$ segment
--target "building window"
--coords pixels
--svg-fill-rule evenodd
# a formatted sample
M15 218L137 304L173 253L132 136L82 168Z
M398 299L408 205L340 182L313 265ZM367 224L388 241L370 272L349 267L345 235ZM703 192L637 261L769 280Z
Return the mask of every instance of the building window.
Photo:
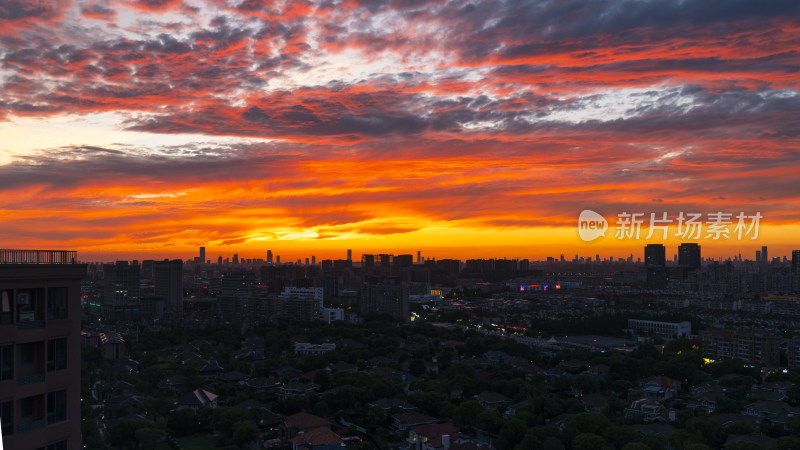
M36 344L34 343L19 344L20 356L20 364L34 364L36 357Z
M13 428L14 415L13 400L0 403L0 422L2 422L2 435L4 436L12 434Z
M33 417L35 410L35 397L28 397L23 399L19 400L20 412L20 419L27 419Z
M12 345L0 347L0 380L6 380L13 379L14 365L14 354Z
M37 308L37 302L36 291L31 289L17 291L16 296L16 302L18 319L17 322L30 322L39 319L36 312Z
M65 287L58 287L56 288L49 288L47 295L47 319L63 319L67 318L68 306L68 289Z
M47 446L47 450L67 450L67 442L68 441L65 440L58 442Z
M47 352L47 371L50 372L61 370L65 370L67 367L67 338L60 338L58 339L53 339L48 341Z
M0 291L0 325L4 325L12 323L13 312L12 307L13 292L9 290Z
M61 390L48 393L47 400L47 423L50 424L60 422L66 420L67 410L67 390Z

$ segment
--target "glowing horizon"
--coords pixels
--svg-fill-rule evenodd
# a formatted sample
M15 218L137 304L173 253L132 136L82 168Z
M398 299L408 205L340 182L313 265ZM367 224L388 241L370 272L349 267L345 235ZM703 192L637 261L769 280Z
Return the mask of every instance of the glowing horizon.
M800 4L786 0L759 5L737 0L723 6L701 2L610 0L594 2L480 1L363 2L358 0L296 2L156 0L33 2L6 0L0 10L0 248L62 248L108 260L193 256L201 245L213 254L264 259L268 249L290 261L300 258L335 259L349 248L358 253L426 254L440 258L498 257L540 259L560 255L638 257L647 241L619 241L610 236L588 244L577 237L578 212L591 208L612 217L622 212L760 212L763 216L759 240L699 240L705 256L725 258L741 252L748 259L765 244L775 257L800 247L800 99L797 74L800 64ZM664 244L678 248L674 236Z

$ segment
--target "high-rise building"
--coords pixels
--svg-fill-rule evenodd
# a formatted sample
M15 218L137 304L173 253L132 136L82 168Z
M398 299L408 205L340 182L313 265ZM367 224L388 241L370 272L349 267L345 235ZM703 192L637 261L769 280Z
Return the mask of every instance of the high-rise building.
M178 311L182 310L183 291L183 284L182 261L178 259L170 261L165 259L164 261L158 261L154 263L154 286L155 296L161 298L167 308L173 311Z
M417 258L416 262L418 263L422 263L421 251L417 251Z
M199 257L200 263L205 264L206 262L206 256L205 247L200 247L199 250Z
M760 250L756 250L755 254L756 252L755 258L756 262L762 262L762 254Z
M239 258L238 253L235 253L233 256L233 263L234 265L239 264Z
M268 250L267 253L267 261L265 261L269 264L272 264L273 260L273 255L271 250Z
M353 250L349 249L347 251L347 259L348 261L352 261L352 251Z
M644 251L644 260L646 268L646 279L647 287L651 289L661 289L666 287L668 276L668 271L666 267L666 259L665 246L662 244L646 244Z
M384 278L375 279L365 283L361 290L360 312L364 315L375 314L385 314L397 319L405 321L409 321L409 292L406 283L400 283L397 277L382 277Z
M688 267L694 269L699 269L701 265L701 246L696 243L683 243L679 245L678 254L678 262L680 266Z
M223 296L230 296L234 297L249 296L253 294L256 287L255 273L251 271L239 270L228 272L220 273L220 291Z
M374 267L375 265L375 255L369 254L362 254L362 267Z
M762 261L765 263L769 263L770 261L768 255L768 253L767 246L762 246L761 253Z
M723 359L738 359L754 365L763 365L769 367L777 367L780 363L780 347L781 341L780 337L769 332L760 330L709 328L702 334L703 344L703 357L716 360Z
M388 254L379 254L378 256L378 260L380 264L380 268L381 267L389 268L391 265L391 261L392 255Z
M311 258L311 263L312 265L316 265L316 258L317 257L313 256Z
M76 450L81 448L81 421L80 398L81 394L80 343L80 284L87 271L85 264L75 264L76 251L1 250L0 255L0 416L4 449L53 449Z
M114 264L107 264L103 265L104 281L104 297L102 309L104 317L115 320L129 320L138 318L140 303L140 266L136 264L130 264L126 261L118 261Z
M280 255L276 255L276 259L275 263L278 264L282 263L281 262L280 259Z
M403 268L405 267L409 267L413 265L413 259L412 255L408 254L398 255L394 256L393 261L393 265L395 269Z

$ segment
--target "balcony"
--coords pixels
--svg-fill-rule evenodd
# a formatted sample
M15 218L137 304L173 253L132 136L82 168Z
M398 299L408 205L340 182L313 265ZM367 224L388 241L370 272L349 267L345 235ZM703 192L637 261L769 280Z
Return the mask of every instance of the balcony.
M22 321L17 324L18 330L25 330L40 329L45 328L45 324L43 320L25 320L27 321Z
M45 424L44 420L37 420L29 422L19 425L17 428L17 434L22 434L28 432L37 430L43 428Z
M44 380L44 374L40 373L38 374L34 374L18 378L16 382L17 386L23 386L43 382Z

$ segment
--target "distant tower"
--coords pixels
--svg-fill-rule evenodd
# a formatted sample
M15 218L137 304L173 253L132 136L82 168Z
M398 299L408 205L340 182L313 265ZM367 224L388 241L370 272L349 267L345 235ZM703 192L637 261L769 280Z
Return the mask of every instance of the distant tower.
M169 308L174 311L180 311L182 307L183 292L182 271L183 262L178 259L170 261L165 259L164 261L156 261L153 268L154 274L154 289L156 297L160 297Z
M417 251L417 263L421 263L422 261L421 255L421 251Z
M755 255L756 262L762 262L762 253L760 250L756 250L756 257Z
M104 279L104 291L103 314L106 318L114 320L132 320L138 318L140 305L140 267L136 265L129 265L127 261L118 261L114 264L107 264L103 265Z
M199 247L199 255L200 263L205 264L206 260L205 257L206 259L205 247Z
M678 255L679 265L689 267L696 269L699 269L701 265L701 246L696 243L683 243L679 246Z
M280 255L277 255L276 258L276 264L280 264Z
M352 261L352 251L353 250L349 249L347 251L347 259L348 261Z
M219 256L217 261L218 265L222 265L223 261L223 260L222 256Z
M273 262L273 255L271 250L268 250L267 253L267 263L270 264Z
M765 263L769 263L770 261L768 257L768 253L767 246L762 246L761 254L762 258L762 261Z
M233 255L233 264L238 264L239 262L238 252Z
M666 259L665 246L662 244L647 244L644 249L644 261L646 268L646 279L647 287L651 289L662 289L667 286L668 272L666 268Z
M311 258L311 263L312 265L316 265L316 258L317 257L313 256Z

